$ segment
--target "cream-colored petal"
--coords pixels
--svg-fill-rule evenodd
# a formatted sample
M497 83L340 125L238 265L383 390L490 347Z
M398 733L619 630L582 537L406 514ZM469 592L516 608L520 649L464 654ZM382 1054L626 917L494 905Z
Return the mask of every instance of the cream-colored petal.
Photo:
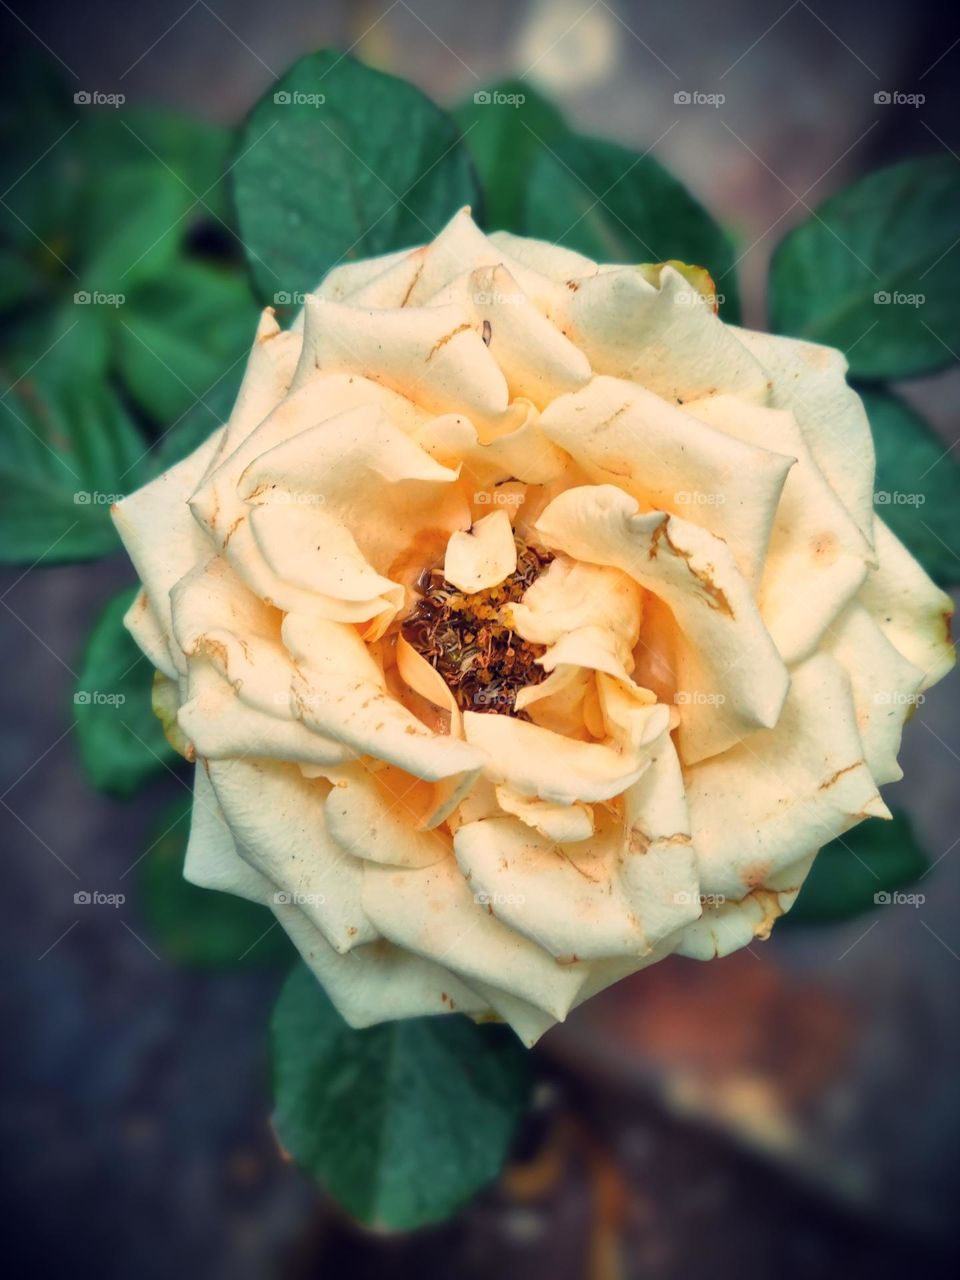
M158 616L151 603L147 593L142 587L123 616L124 625L142 652L156 669L173 681L178 679L178 671L171 655L171 651Z
M805 341L733 328L742 344L753 354L772 378L771 406L793 412L820 469L870 545L873 541L874 447L867 416L859 396L846 383L847 362L841 351Z
M363 899L365 910L384 936L406 949L450 968L470 986L475 980L495 986L544 1010L559 1021L566 1015L583 978L582 966L560 965L544 950L497 919L498 908L479 899L455 862L448 860L418 871L367 865L364 873Z
M279 888L323 934L333 948L341 953L379 936L360 905L362 862L345 852L328 834L325 817L325 802L330 784L318 779L307 779L292 765L260 759L209 762L209 777L241 856Z
M610 744L576 741L511 716L464 712L464 728L467 741L486 757L484 775L498 783L504 783L520 793L563 804L600 801L614 797L638 779L648 765L648 756L642 752L622 751ZM667 709L663 708L663 731L667 726Z
M346 955L338 954L296 906L270 902L271 909L345 1021L351 1026L360 1028L391 1020L456 1012L481 1016L487 1009L487 1003L448 970L381 939L356 948Z
M328 768L354 760L357 753L344 743L312 730L298 720L288 718L291 701L290 690L278 691L276 709L272 712L257 708L241 700L235 688L209 661L190 659L184 700L177 714L177 724L197 755L214 760L232 759L248 755Z
M597 263L575 251L553 243L533 238L518 236L505 231L495 231L488 238L489 242L512 260L560 284L597 274Z
M578 802L571 805L563 805L523 796L504 786L497 786L496 795L500 808L507 814L518 818L549 841L561 844L583 841L594 835L595 825L591 806Z
M173 638L169 594L173 585L197 563L207 559L213 549L209 540L190 515L188 500L218 447L220 435L217 431L190 455L145 486L124 498L110 510L118 533L146 591L160 627L166 637L172 663L181 674L186 670L184 658Z
M832 658L820 653L792 671L791 690L776 728L758 732L738 747L685 771L686 788L703 892L736 902L752 889L771 885L771 877L824 845L867 816L885 816L887 812L864 758L850 682L842 667Z
M356 632L346 626L302 614L289 614L283 622L283 639L299 670L293 694L300 717L307 726L344 742L359 752L383 759L418 777L435 781L481 768L482 756L466 743L448 735L434 734L386 692L384 677Z
M239 446L280 403L288 393L300 354L303 339L298 332L280 330L272 308L266 308L262 313L237 397L215 453L208 463L207 475Z
M505 411L509 397L506 381L483 342L482 334L463 310L454 306L388 310L372 310L329 302L312 295L306 299L304 341L300 368L359 375L377 381L432 413L460 412L493 419ZM295 376L299 386L301 371Z
M396 644L396 659L399 673L412 690L446 712L450 719L450 733L457 738L463 738L462 713L449 687L436 669L406 641L402 635L398 634Z
M184 879L200 887L230 893L258 903L268 902L276 891L276 885L237 854L235 842L213 789L205 763L201 759L195 769L190 829L184 863Z
M482 441L476 427L466 418L459 415L443 415L431 419L411 437L436 460L449 467L461 466L461 481L472 491L472 502L479 506L502 504L512 509L519 505L519 499L498 494L497 489L505 481L515 479L528 484L548 484L557 480L569 464L567 456L550 442L539 427L539 416L534 406L522 401L514 401L510 408L517 416L513 428Z
M679 700L681 756L690 762L716 754L755 729L776 724L790 679L757 609L751 593L725 544L699 527L662 513L637 514L637 501L610 485L568 489L548 506L535 526L547 545L590 563L614 565L662 599L673 613L682 641L675 656L678 688L684 692L684 701Z
M685 404L683 410L647 389L619 378L597 377L582 391L556 400L541 417L540 430L574 459L595 483L614 483L637 499L645 509L668 511L706 529L727 542L742 573L752 585L758 583L777 506L793 457L773 441L745 441L730 434L723 422L713 426Z
M340 773L327 798L325 807L328 831L341 848L355 857L388 865L415 868L428 866L452 855L452 845L449 836L436 830L424 830L434 807L434 786L391 766L372 771L360 765Z
M348 601L370 601L378 597L392 600L398 608L402 604L403 588L377 573L364 558L347 526L321 505L268 503L256 507L249 517L254 536L268 567L285 581L303 590Z
M826 638L825 649L844 667L851 681L858 726L867 764L878 785L899 780L903 776L897 759L904 722L915 708L923 680L923 673L896 650L867 611L859 605L853 605L839 619Z
M770 388L768 374L731 329L720 320L696 290L671 266L663 266L659 287L650 284L636 268L626 267L610 270L575 282L578 287L568 290L565 310L554 319L566 336L587 355L594 372L632 380L671 403L680 403L727 391L763 404Z
M921 691L931 687L952 669L957 657L950 633L953 603L950 597L936 586L903 545L879 518L875 518L875 542L879 565L868 576L858 598L900 654L923 672Z
M778 919L792 907L814 860L814 854L799 859L773 878L771 886L759 886L738 900L723 900L714 895L706 895L702 917L684 929L676 947L677 954L699 960L708 960L723 957L745 946L755 939L765 940Z
M785 663L791 665L812 654L828 628L858 591L867 573L867 560L873 561L873 549L820 471L792 412L749 405L728 396L717 396L687 406L688 412L752 445L764 444L798 459L787 476L775 518L759 592L760 611Z
M589 842L562 846L511 818L491 819L463 826L455 835L456 858L474 886L489 898L495 912L512 927L545 947L561 961L590 960L617 955L644 956L652 946L645 923L648 912L654 929L674 930L696 917L700 909L695 890L695 873L689 853L681 856L686 865L686 877L667 876L659 883L649 874L644 885L646 896L630 892L626 882L625 837L622 821L616 813L605 807L596 811L597 835ZM679 884L686 886L686 898L676 891Z
M519 282L504 265L499 264L479 268L453 281L431 304L456 305L480 325L481 334L492 356L506 378L510 397L525 397L542 410L556 397L575 390L587 383L592 375L587 357L551 323L524 292Z
M499 508L474 523L469 531L455 531L451 536L446 549L443 572L446 579L460 590L470 594L498 585L517 570L517 551L509 516L505 510Z
M642 593L634 580L617 568L572 560L559 555L525 592L521 602L507 607L505 613L518 634L532 643L554 645L572 632L587 627L597 627L611 632L631 650L639 637L643 605Z

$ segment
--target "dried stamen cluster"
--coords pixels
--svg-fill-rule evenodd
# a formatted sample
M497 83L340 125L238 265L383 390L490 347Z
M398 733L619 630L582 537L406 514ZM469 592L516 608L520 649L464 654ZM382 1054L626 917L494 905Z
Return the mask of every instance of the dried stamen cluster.
M545 652L545 646L525 642L503 619L504 607L517 602L554 557L517 537L517 570L495 587L467 595L445 579L441 567L426 570L417 585L423 596L401 626L405 639L438 671L452 692L460 709L527 717L515 708L515 696L522 687L539 683L547 674L535 661Z

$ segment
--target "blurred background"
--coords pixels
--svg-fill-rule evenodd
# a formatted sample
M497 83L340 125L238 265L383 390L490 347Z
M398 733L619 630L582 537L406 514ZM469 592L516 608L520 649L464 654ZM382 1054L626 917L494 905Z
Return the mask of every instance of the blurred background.
M546 1274L561 1280L712 1276L899 1276L907 1268L945 1274L960 1182L960 967L960 681L953 675L908 724L895 802L909 813L931 857L920 906L894 905L840 925L778 928L771 940L710 966L670 960L603 994L542 1041L537 1107L506 1177L451 1224L410 1237L381 1238L360 1232L280 1155L270 1131L266 1023L283 971L251 968L217 972L177 966L155 942L138 893L138 864L161 815L183 794L183 776L170 769L127 802L95 793L78 763L71 702L85 637L106 602L134 576L119 552L95 563L1 570L3 698L0 732L5 869L2 939L4 1257L35 1276L288 1278ZM566 0L335 2L331 0L160 0L149 6L0 0L4 75L14 78L36 53L57 68L73 91L125 95L119 111L156 104L232 125L302 53L331 44L413 81L443 105L454 105L495 79L522 74L560 104L575 126L651 152L684 182L736 237L746 323L762 327L768 255L787 229L850 179L902 157L960 151L960 19L950 6L907 0L656 2ZM960 440L957 371L900 386L950 445ZM124 895L121 905L77 908L78 890ZM676 102L681 92L724 95L718 108ZM923 94L921 107L876 102L876 93ZM36 121L25 103L19 141L28 157Z

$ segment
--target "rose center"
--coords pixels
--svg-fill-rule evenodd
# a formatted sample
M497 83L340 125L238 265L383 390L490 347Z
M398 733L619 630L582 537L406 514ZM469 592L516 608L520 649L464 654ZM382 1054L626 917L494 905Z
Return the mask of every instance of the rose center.
M402 624L402 635L441 675L462 710L505 714L527 719L525 712L515 710L516 693L523 687L541 682L547 673L535 661L545 652L545 646L527 642L501 620L503 606L519 602L526 591L554 557L532 546L517 537L517 570L496 586L473 593L464 593L446 580L440 567L425 570L417 584L421 595L415 607Z

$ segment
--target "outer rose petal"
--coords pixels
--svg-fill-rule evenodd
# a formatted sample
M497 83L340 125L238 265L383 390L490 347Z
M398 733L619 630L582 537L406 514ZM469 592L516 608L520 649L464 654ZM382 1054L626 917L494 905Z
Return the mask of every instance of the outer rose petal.
M327 833L324 802L330 785L318 779L308 780L293 766L268 760L237 760L209 762L209 777L240 854L298 906L337 952L343 952L379 936L362 909L360 898L363 864L343 850Z
M534 1005L559 1020L565 1017L584 978L582 965L558 965L550 954L500 921L487 905L475 899L475 892L452 859L428 868L414 871L368 865L364 875L363 900L366 912L385 936L406 949L448 966L471 986L475 980L499 988Z
M117 531L136 569L167 642L172 664L182 675L186 670L184 658L173 638L169 593L174 584L200 561L205 561L211 553L212 545L191 517L187 502L219 445L220 432L215 432L193 453L148 484L115 505L111 512Z
M873 541L874 448L866 413L858 395L846 383L847 362L841 352L820 345L752 331L733 329L745 347L758 359L772 379L771 406L793 411L820 469L871 545Z
M929 688L950 671L955 663L957 655L949 633L954 604L950 597L936 586L913 557L880 519L875 517L875 535L879 566L868 577L859 597L860 603L869 611L892 644L906 659L923 672L921 691Z
M736 902L751 890L770 885L783 870L805 858L867 816L888 816L864 757L849 680L839 664L826 655L816 655L793 671L790 692L776 727L757 733L740 745L685 772L686 788L703 892Z
M340 771L325 803L327 828L338 845L353 856L377 863L412 868L428 866L452 855L452 844L448 835L425 829L435 804L434 786L391 767L374 771L359 764L348 771Z

